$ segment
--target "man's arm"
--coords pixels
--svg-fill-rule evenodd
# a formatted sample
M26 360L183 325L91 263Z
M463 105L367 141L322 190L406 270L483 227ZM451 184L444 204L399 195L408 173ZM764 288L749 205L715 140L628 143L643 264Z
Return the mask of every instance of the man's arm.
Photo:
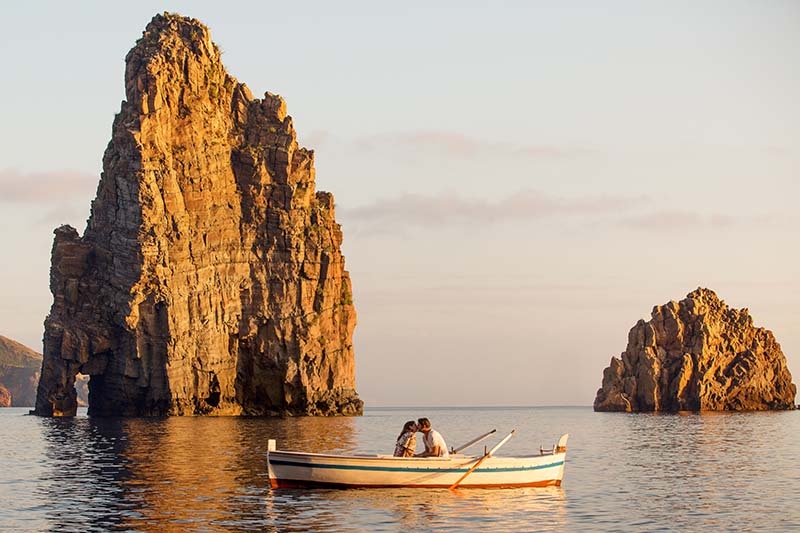
M432 457L430 456L437 457L442 455L442 449L435 443L430 450L426 450L420 454L416 454L415 457Z

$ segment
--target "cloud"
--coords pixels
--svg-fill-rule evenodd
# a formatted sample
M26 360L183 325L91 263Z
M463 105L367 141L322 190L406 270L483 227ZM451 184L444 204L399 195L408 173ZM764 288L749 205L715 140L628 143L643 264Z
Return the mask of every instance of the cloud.
M429 151L449 155L464 157L483 154L508 155L524 157L569 157L589 152L584 149L568 148L545 145L518 145L511 143L472 137L460 133L441 131L420 130L416 131L397 132L373 135L359 139L356 143L363 150L377 150L387 148L400 148L419 151Z
M61 171L30 173L24 174L12 169L0 170L0 203L58 204L76 199L85 199L89 201L93 196L99 180L99 176L70 171Z
M660 231L681 231L691 228L720 229L751 227L785 226L791 222L788 218L778 215L757 215L746 213L735 215L715 213L702 213L685 210L664 210L653 212L626 216L620 219L619 224L629 228Z
M67 204L62 204L49 209L43 210L40 216L34 220L35 224L48 227L53 227L58 225L67 224L73 225L74 227L79 228L81 222L85 221L89 213L89 208L88 204L80 207L74 204L78 202L74 202Z
M453 191L436 195L408 194L377 200L369 204L351 208L341 207L337 209L343 220L379 224L431 227L455 223L477 223L481 224L540 219L545 217L594 215L614 213L634 209L649 202L647 197L592 196L573 198L559 198L534 190L522 190L496 201L463 197Z
M677 210L679 211L662 211L635 215L625 218L620 221L621 225L626 226L645 229L676 228L683 228L709 225L719 227L724 227L731 226L734 221L733 217L721 215L705 215L694 212Z
M337 138L329 132L321 130L313 132L302 140L312 149L335 143L363 152L408 151L415 153L462 157L470 157L488 155L527 158L553 157L566 158L581 157L591 154L592 150L575 146L537 145L518 144L471 136L454 132L430 130L404 131L376 134L351 140Z
M327 130L314 130L306 135L298 136L298 141L301 146L311 150L317 150L329 144L335 140L331 132Z
M364 205L352 207L338 205L337 214L341 221L358 232L383 234L396 233L412 228L442 228L450 226L488 225L502 223L513 223L552 219L561 221L572 220L585 226L612 228L624 228L637 231L660 232L683 232L693 229L715 231L733 229L739 231L772 229L779 230L797 227L798 221L796 217L778 214L763 215L751 213L734 214L722 213L707 213L694 210L668 209L657 209L656 201L648 196L631 196L609 195L570 197L557 197L538 190L521 190L497 200L464 197L454 192L431 194L408 193L376 200Z
M398 132L372 135L367 137L363 137L356 141L356 145L360 148L369 151L400 146L406 149L423 150L434 150L460 156L470 155L486 147L477 140L458 133L430 131L417 131L415 132Z

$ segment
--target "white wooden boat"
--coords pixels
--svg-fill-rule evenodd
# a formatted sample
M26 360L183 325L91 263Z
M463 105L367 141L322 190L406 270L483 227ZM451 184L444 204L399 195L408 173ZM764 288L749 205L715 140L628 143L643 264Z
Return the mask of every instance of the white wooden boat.
M494 457L493 452L506 441L508 437L490 452L475 456L456 453L447 458L435 457L418 458L383 455L336 455L277 450L273 439L268 442L268 465L270 484L274 488L326 487L339 488L364 487L375 488L390 487L451 488L455 486L488 488L561 486L565 467L567 435L565 434L553 448L546 450L540 449L536 455L520 457Z

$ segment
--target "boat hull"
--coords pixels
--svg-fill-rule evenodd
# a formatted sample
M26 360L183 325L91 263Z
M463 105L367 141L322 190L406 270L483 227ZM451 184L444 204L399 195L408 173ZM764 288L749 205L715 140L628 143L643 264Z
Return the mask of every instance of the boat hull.
M468 456L456 456L449 458L400 458L388 456L346 456L278 451L270 451L268 457L270 485L274 488L328 487L333 488L385 488L396 487L447 488L460 479L482 457ZM526 457L489 457L459 485L460 487L489 488L560 486L565 466L566 453Z

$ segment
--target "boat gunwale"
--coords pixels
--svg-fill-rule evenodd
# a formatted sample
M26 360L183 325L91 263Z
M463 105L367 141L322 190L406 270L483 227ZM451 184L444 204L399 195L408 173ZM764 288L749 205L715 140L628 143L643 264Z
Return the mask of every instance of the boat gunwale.
M351 461L386 461L415 462L430 461L444 463L456 462L465 463L473 462L480 459L483 455L452 455L448 457L401 457L377 454L373 455L361 454L353 455L327 454L307 452L278 450L268 451L268 456L275 454L283 454L295 457L301 457L344 460ZM505 460L526 460L550 458L561 456L566 456L566 452L553 453L521 456L492 456L488 459Z

